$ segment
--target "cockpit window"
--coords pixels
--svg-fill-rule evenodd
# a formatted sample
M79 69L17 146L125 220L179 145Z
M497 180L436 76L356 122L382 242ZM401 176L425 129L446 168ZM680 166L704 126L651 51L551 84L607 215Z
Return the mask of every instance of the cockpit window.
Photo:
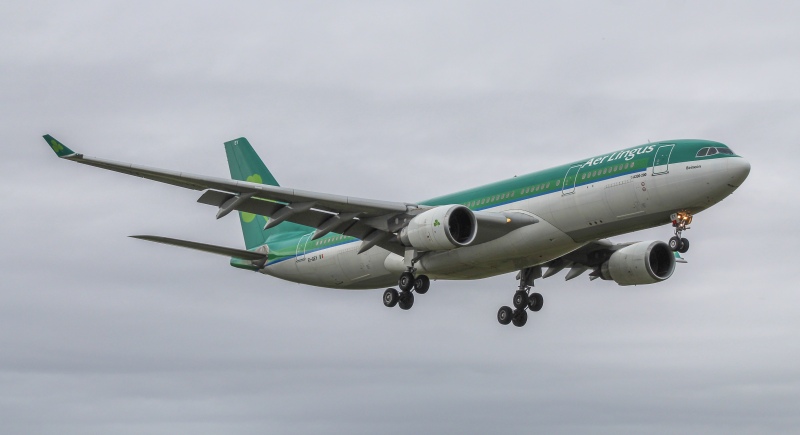
M729 148L725 147L706 147L701 149L697 152L696 157L712 156L713 155L719 154L734 155L733 151Z

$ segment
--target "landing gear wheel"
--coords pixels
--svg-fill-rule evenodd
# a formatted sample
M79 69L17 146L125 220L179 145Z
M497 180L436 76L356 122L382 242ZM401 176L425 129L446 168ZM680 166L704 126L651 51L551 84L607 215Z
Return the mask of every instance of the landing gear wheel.
M672 251L678 251L680 250L682 246L682 239L676 236L674 236L669 239L669 246Z
M525 325L528 317L527 312L523 309L518 309L513 312L512 319L514 326L521 327Z
M513 306L518 309L522 309L529 304L529 299L527 294L524 290L520 290L514 293L513 300Z
M689 249L690 243L689 245L689 240L685 238L681 238L681 246L679 250L677 251L680 253L686 253Z
M513 314L512 309L507 306L502 306L499 310L497 314L497 318L499 323L503 325L507 325L511 322Z
M402 291L399 295L399 307L404 310L409 310L413 306L414 302L414 294L409 291Z
M398 285L401 291L409 291L413 288L414 284L414 277L412 273L408 272L404 272L398 280Z
M388 288L383 295L383 302L386 307L393 307L398 304L399 299L399 295L398 291L392 288Z
M413 286L416 293L421 294L425 294L428 290L430 286L430 282L429 278L425 275L420 275L414 280L414 284Z
M531 311L536 312L540 311L543 306L543 296L539 293L532 293L529 298L530 300L528 306Z

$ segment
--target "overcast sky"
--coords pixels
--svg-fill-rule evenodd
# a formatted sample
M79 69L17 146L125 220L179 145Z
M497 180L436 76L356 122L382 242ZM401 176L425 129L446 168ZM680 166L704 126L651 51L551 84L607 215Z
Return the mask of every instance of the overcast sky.
M0 3L0 214L0 433L117 434L232 433L488 433L532 431L554 434L797 433L800 423L800 294L797 290L798 208L796 157L800 143L800 3L796 2L484 2L307 2L214 4L206 2L6 2ZM751 177L730 198L696 217L689 233L693 247L670 281L628 289L584 277L564 283L563 274L537 283L546 305L521 329L496 323L498 306L509 304L516 285L513 274L472 282L436 282L409 312L383 307L380 290L346 292L298 285L229 267L226 258L126 238L132 234L155 234L239 247L244 246L236 217L214 220L215 209L195 203L199 193L57 160L40 136L48 132L87 155L223 177L229 175L222 142L246 135L282 185L369 198L414 201L642 143L678 138L721 140L752 163ZM614 237L618 241L668 239L670 226Z

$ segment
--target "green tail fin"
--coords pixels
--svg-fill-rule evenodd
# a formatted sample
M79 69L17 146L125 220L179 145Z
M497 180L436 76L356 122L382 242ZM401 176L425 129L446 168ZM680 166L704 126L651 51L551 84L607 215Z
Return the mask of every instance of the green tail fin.
M232 179L275 186L279 186L278 182L246 139L242 137L225 143L227 158ZM239 212L240 220L244 237L246 248L251 249L264 245L272 238L288 232L303 231L305 227L288 222L282 223L268 230L263 229L268 219L262 216L244 212Z
M52 136L48 134L43 136L43 137L57 155L59 157L63 157L75 154L74 152Z

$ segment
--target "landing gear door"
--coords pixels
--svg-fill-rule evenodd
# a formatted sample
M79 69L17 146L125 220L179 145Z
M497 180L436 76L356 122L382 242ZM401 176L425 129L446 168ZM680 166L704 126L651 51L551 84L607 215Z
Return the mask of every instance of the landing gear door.
M657 149L653 164L652 175L657 175L666 174L670 171L668 170L669 160L674 147L674 143L669 145L662 145Z
M581 166L577 165L569 168L564 178L562 189L562 195L574 194L575 190L575 186L577 181L577 176Z

